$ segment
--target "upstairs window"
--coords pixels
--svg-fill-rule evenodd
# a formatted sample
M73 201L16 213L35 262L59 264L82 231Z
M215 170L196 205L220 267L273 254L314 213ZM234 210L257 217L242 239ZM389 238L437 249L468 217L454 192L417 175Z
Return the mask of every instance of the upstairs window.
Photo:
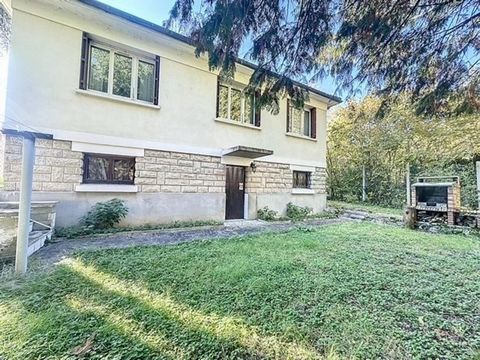
M158 105L159 56L141 56L106 45L94 42L84 34L82 50L82 61L80 83L80 88L83 89L102 93L116 97L138 101Z
M293 188L306 189L312 188L311 187L311 174L310 172L298 171L293 171Z
M260 127L260 111L255 109L255 95L246 94L243 90L238 87L219 83L218 85L217 102L217 118Z
M84 170L83 183L96 184L134 184L135 162L135 158L131 157L126 157L111 155L103 155L86 153L84 156Z
M287 119L287 133L289 133L311 138L316 138L316 108L298 108L294 106L288 100Z

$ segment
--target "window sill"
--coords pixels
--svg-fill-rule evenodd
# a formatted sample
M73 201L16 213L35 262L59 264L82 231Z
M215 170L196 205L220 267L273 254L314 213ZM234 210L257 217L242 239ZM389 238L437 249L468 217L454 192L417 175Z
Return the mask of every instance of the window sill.
M138 186L134 185L127 185L105 184L80 184L75 186L75 192L95 192L116 193L138 193Z
M285 135L288 136L301 139L308 140L313 142L317 142L319 140L310 137L298 134L286 132Z
M78 89L77 88L76 93L89 96L101 98L112 101L117 102L134 105L158 110L161 108L159 105L155 105L146 103L140 101L124 98L118 97L89 90Z
M257 127L253 125L249 124L242 123L234 121L221 118L215 118L214 120L217 122L219 122L232 125L243 127L259 131L261 130L261 127Z
M316 192L312 189L297 188L293 188L291 193L293 194L302 195L314 195L315 193Z

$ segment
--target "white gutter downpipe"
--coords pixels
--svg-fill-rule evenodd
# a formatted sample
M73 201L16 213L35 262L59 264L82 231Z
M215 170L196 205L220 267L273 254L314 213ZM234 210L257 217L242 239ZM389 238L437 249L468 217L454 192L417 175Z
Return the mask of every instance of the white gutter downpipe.
M33 174L35 155L35 138L32 136L23 136L22 164L21 183L19 210L18 227L17 236L16 253L15 270L16 274L21 275L25 274L27 270L28 254L29 222L30 223L31 204L32 192Z

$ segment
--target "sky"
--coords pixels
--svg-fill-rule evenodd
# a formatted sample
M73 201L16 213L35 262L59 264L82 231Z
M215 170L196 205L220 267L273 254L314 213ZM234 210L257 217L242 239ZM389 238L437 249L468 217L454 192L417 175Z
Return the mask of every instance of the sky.
M142 0L138 1L126 0L99 0L109 5L154 23L161 25L169 16L169 12L175 1L176 0ZM336 87L335 82L330 78L326 78L321 83L309 84L322 91L332 94L334 94Z

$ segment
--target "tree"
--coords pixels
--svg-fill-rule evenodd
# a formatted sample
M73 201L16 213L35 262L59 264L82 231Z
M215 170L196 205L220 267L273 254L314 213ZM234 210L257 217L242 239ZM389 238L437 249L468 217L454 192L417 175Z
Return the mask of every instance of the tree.
M416 115L409 102L411 95L402 95L394 102L390 102L391 111L381 118L374 116L383 102L379 97L368 96L360 101L349 101L344 108L338 110L329 124L328 143L328 185L331 197L342 200L357 201L361 198L362 166L366 167L367 172L369 201L377 204L398 206L405 202L405 174L406 164L412 164L412 177L430 175L459 175L462 183L462 202L464 206L476 207L477 200L474 159L480 155L480 116L476 114L467 115L426 117Z
M474 0L287 0L203 0L204 17L201 22L196 22L190 34L196 47L196 55L207 53L210 69L219 69L224 77L232 77L242 44L252 42L248 55L258 66L251 79L250 88L263 89L260 103L272 105L275 111L280 95L285 93L302 103L306 94L290 78L306 82L318 80L329 74L339 81L339 88L351 94L361 85L390 98L406 92L411 93L419 112L441 111L445 102L453 96L461 98L457 111L472 112L480 110L480 0ZM194 0L176 0L171 12L170 22L175 21L185 24L194 24Z
M11 30L11 19L8 13L3 8L0 3L0 56L2 55L4 51L6 51L7 47L8 47Z

